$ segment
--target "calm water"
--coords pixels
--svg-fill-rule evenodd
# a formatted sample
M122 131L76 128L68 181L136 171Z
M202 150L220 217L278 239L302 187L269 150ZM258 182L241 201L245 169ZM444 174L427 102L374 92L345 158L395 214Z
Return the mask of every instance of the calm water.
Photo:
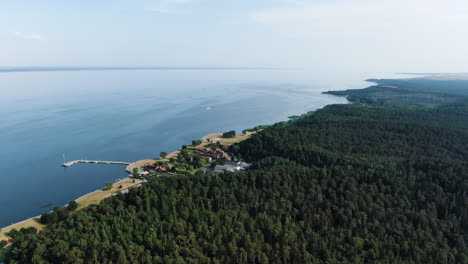
M322 91L333 89L361 88L369 85L362 80L383 75L359 74L307 74L303 71L250 70L142 70L138 71L89 71L0 73L0 209L0 227L49 211L54 206L61 206L118 178L126 177L125 166L111 165L79 164L69 168L61 167L64 153L67 160L85 159L125 161L129 162L158 156L161 151L173 151L182 145L211 133L235 129L239 131L261 124L269 124L286 119L291 115L301 114L334 103L345 103L344 98L322 95ZM49 203L53 205L44 208Z

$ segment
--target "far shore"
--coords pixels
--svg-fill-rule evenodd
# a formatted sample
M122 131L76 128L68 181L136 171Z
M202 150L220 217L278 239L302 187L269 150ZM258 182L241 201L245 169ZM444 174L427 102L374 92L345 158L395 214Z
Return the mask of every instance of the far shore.
M99 204L102 200L122 191L136 186L143 183L145 181L129 178L125 178L113 184L112 189L107 191L101 190L97 190L79 197L75 200L79 205L77 210L82 209L94 204ZM4 240L8 241L12 238L5 234L14 229L19 230L22 228L35 227L38 231L47 226L40 223L40 215L6 226L0 229L0 241ZM221 133L210 134L202 138L203 146L211 142L219 142L223 144L233 144L250 138L250 137L257 132L247 132L247 133L239 135L233 138L223 138ZM160 158L140 160L132 163L126 167L126 172L132 173L134 168L139 168L149 163L154 163L158 161L167 160L177 156L181 149L169 153L165 159Z

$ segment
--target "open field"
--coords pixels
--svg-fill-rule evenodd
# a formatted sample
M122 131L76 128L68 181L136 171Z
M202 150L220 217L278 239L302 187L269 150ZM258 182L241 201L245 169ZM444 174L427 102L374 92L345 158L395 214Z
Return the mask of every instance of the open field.
M247 132L247 133L240 135L238 135L232 138L223 138L222 135L224 134L220 133L211 134L203 138L203 142L205 143L210 142L219 142L222 144L232 144L237 143L241 141L245 140L249 138L254 134L257 132Z

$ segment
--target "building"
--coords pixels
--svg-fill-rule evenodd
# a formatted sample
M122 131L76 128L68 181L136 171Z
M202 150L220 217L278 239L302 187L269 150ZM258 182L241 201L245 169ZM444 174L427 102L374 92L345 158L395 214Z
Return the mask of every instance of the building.
M204 160L205 159L208 163L210 163L214 160L210 157L208 156L202 156Z
M165 167L160 166L156 166L155 169L156 172L167 172L167 168Z
M223 173L226 171L233 171L231 167L222 165L216 165L214 169L214 172Z
M249 168L250 166L250 164L243 162L238 162L228 161L223 165L216 165L214 169L215 172L220 172L229 171L231 172L245 170Z

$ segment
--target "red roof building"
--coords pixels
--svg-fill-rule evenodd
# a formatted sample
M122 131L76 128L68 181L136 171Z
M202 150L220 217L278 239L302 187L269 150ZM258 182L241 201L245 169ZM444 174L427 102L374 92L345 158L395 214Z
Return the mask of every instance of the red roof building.
M166 172L167 170L167 168L160 166L156 166L155 169L156 171L161 172Z

